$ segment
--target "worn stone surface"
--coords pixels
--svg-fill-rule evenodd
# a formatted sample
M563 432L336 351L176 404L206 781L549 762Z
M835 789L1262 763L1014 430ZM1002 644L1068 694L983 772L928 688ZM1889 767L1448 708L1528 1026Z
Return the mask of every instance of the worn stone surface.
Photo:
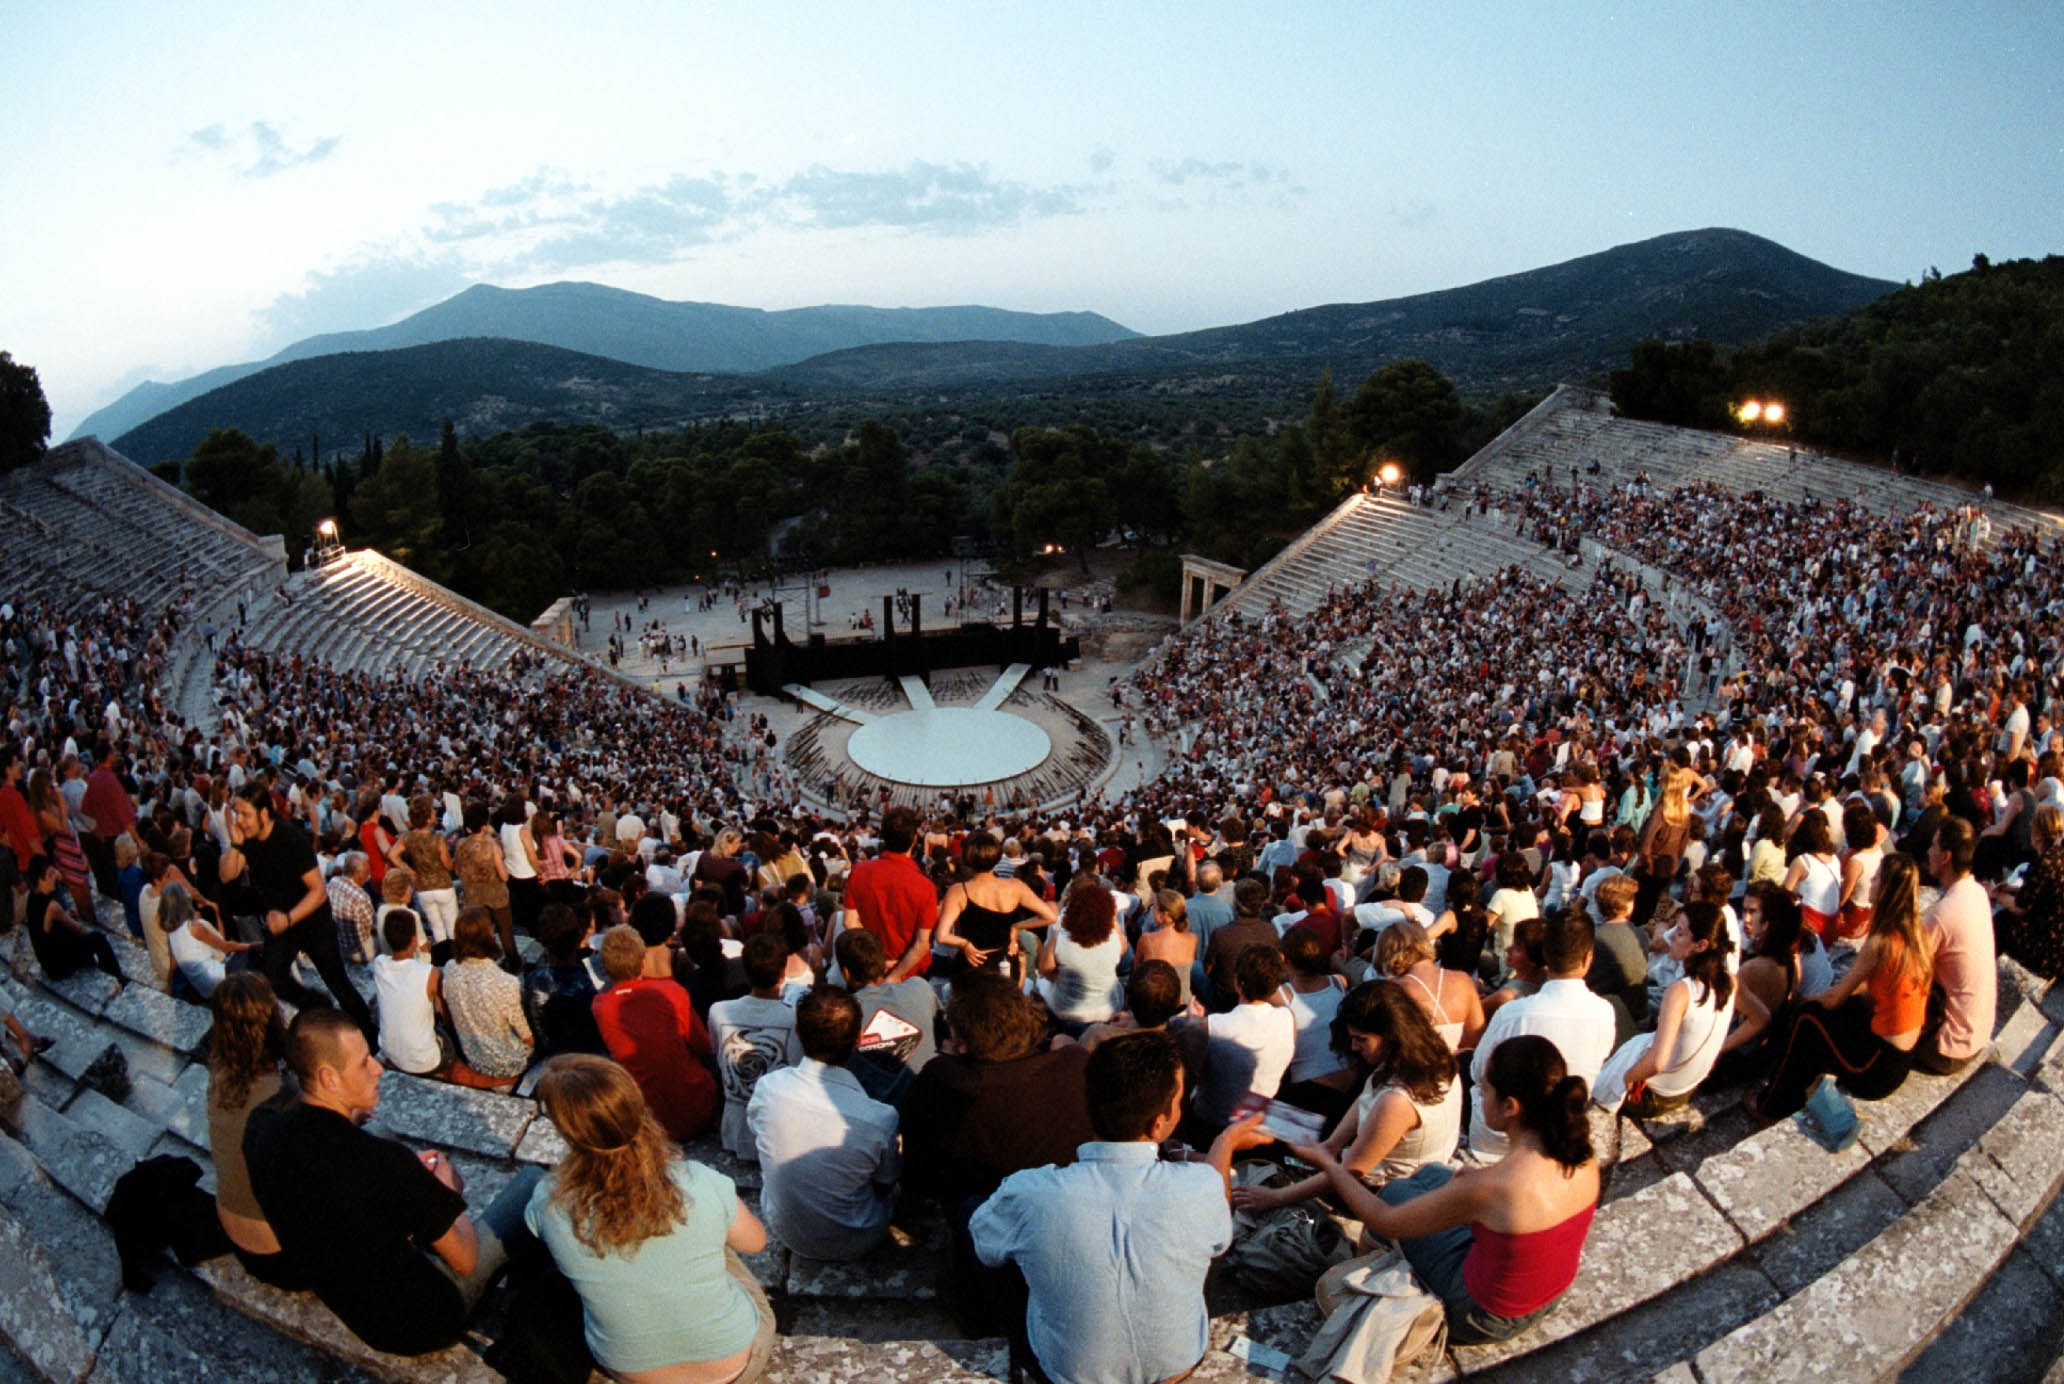
M793 1297L922 1300L937 1298L937 1270L945 1256L946 1228L934 1215L908 1220L900 1213L891 1227L891 1239L866 1256L850 1261L824 1261L791 1251L786 1291Z
M2026 1252L2016 1250L1948 1327L1899 1375L1901 1384L2014 1384L2039 1377L2064 1338L2064 1299Z
M132 983L106 1007L104 1018L148 1039L186 1054L197 1051L212 1022L210 1011L204 1007L179 1001L156 989Z
M77 1088L77 1082L46 1062L40 1059L29 1064L21 1076L25 1092L38 1098L53 1108L61 1108L69 1102Z
M2064 1196L2058 1196L2024 1232L2023 1247L2060 1289L2064 1291Z
M1957 1091L1904 1136L1877 1150L1892 1155L1880 1160L1880 1173L1909 1203L1919 1201L1956 1166L1958 1160L2023 1095L2026 1085L2006 1067L1982 1063ZM1868 1129L1863 1142L1873 1142Z
M125 932L111 937L120 968L130 984L140 984L156 990L160 984L147 949L143 944L132 939Z
M170 1088L174 1101L166 1113L163 1122L166 1128L188 1142L203 1147L209 1145L206 1102L207 1096L208 1074L205 1064L195 1062L185 1068Z
M178 1380L266 1381L272 1384L364 1384L376 1377L344 1364L327 1352L257 1326L186 1274L168 1273L146 1295L125 1297L119 1316L100 1347L90 1384L150 1384Z
M1700 1351L1694 1362L1705 1384L1787 1379L1874 1380L1899 1366L1973 1293L2014 1247L2015 1231L1967 1176L1954 1172L1934 1192L1870 1244L1775 1309Z
M1634 1384L1674 1362L1685 1362L1705 1344L1774 1307L1782 1298L1768 1279L1751 1265L1738 1259L1725 1262L1591 1331L1574 1334L1544 1348L1467 1375L1472 1383L1497 1384Z
M45 1379L68 1382L83 1379L91 1367L99 1332L75 1319L59 1287L60 1277L43 1248L11 1211L0 1207L0 1334Z
M15 1016L34 1034L52 1039L54 1044L39 1060L75 1079L109 1042L105 1031L87 1016L47 995L31 991L14 1000Z
M75 973L60 982L43 978L39 983L85 1013L98 1016L123 987L123 982L97 970L89 969Z
M1977 1147L1960 1162L2008 1219L2018 1226L2029 1224L2050 1202L2064 1173L2064 1101L2046 1091L2032 1088L1980 1137Z
M401 1357L370 1350L310 1293L285 1293L252 1279L232 1257L226 1256L197 1266L195 1272L231 1306L265 1323L289 1337L322 1348L352 1366L381 1378L406 1381L410 1384L496 1384L502 1377L483 1363L475 1353L461 1346L422 1356Z
M391 1072L382 1078L378 1110L368 1126L376 1133L504 1158L510 1157L536 1113L535 1102Z
M1729 1151L1706 1158L1692 1176L1750 1242L1757 1241L1867 1165L1871 1154L1858 1143L1840 1154L1830 1153L1789 1120L1784 1120L1740 1142Z
M742 1161L725 1151L716 1135L710 1132L681 1146L684 1156L706 1166L730 1179L741 1190L760 1188L764 1184L758 1161Z
M1860 1142L1874 1154L1886 1153L1982 1069L1984 1064L1978 1064L1955 1076L1943 1077L1917 1071L1910 1074L1897 1091L1880 1101L1851 1100L1861 1121Z
M958 1342L906 1341L864 1344L843 1338L788 1335L778 1339L766 1378L788 1384L990 1384L1008 1377L1008 1351L1004 1341Z
M1454 1355L1465 1375L1547 1345L1640 1304L1701 1273L1743 1248L1743 1236L1709 1203L1685 1173L1675 1173L1643 1191L1599 1209L1576 1280L1555 1309L1539 1326L1506 1343L1456 1348Z
M1908 1210L1908 1204L1878 1177L1867 1172L1845 1182L1796 1215L1751 1250L1756 1262L1785 1295L1797 1292L1897 1221Z
M554 1125L540 1113L525 1130L514 1151L514 1157L520 1161L551 1167L556 1165L567 1152L567 1146Z
M924 1340L946 1342L1001 1339L971 1335L941 1301L891 1302L873 1299L860 1304L850 1300L773 1299L773 1289L768 1289L784 1334L830 1338L843 1337L864 1344Z
M80 1091L64 1112L67 1118L82 1128L99 1133L133 1159L141 1157L158 1135L162 1127L143 1116L110 1101L97 1090L86 1089ZM171 1088L152 1082L168 1094ZM154 1080L140 1077L137 1082Z
M1995 1034L1993 1059L2024 1077L2030 1076L2046 1055L2057 1030L2034 1004L2024 1003L2019 1005Z
M136 1161L98 1132L84 1128L30 1096L24 1099L19 1116L20 1135L47 1174L96 1212L104 1208L117 1179Z
M120 1293L120 1265L111 1237L99 1219L43 1175L31 1175L20 1180L6 1195L5 1206L29 1241L40 1247L57 1273L56 1290L68 1317L84 1331L96 1337L111 1323L113 1307Z
M112 1025L98 1023L52 1002L48 1011L33 1021L23 1018L34 1033L55 1037L55 1045L42 1057L74 1081L112 1044L123 1052L131 1076L150 1075L170 1085L188 1064L186 1055ZM45 1023L55 1025L46 1035Z

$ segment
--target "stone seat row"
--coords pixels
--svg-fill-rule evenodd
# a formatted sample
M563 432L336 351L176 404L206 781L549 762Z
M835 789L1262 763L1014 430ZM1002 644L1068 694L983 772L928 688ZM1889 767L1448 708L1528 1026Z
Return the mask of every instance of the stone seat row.
M1517 565L1550 581L1566 584L1571 578L1568 568L1544 548L1468 521L1461 513L1423 510L1384 496L1354 496L1300 541L1247 579L1218 609L1240 611L1253 619L1279 600L1293 616L1310 612L1333 592L1372 579L1416 592L1490 574Z
M1849 499L1887 516L1905 515L1924 502L1943 508L1978 502L1978 495L1953 483L1914 476L1766 441L1756 441L1615 416L1582 391L1566 388L1549 399L1528 420L1492 442L1455 472L1450 483L1469 488L1482 484L1501 494L1516 491L1531 471L1556 488L1565 487L1573 469L1594 485L1625 485L1644 471L1660 494L1690 482L1711 482L1739 492L1760 490L1787 501ZM1984 505L1996 528L2034 525L2053 530L2056 524L2036 512L1995 500ZM1594 477L1588 470L1595 461L1600 469Z
M323 662L342 672L421 674L436 663L497 667L507 665L515 643L495 627L471 614L393 583L367 567L347 559L288 581L289 602L268 607L255 622L245 638L255 647Z
M2064 1046L2057 1037L2064 1004L2006 961L1994 1060L1954 1078L1915 1077L1890 1101L1863 1105L1863 1138L1845 1155L1829 1155L1788 1122L1732 1140L1718 1108L1702 1136L1652 1141L1630 1123L1619 1138L1615 1173L1576 1287L1538 1329L1504 1346L1457 1349L1443 1367L1445 1372L1504 1376L1577 1347L1652 1299L1682 1292L1742 1261L1781 1259L1790 1224L1865 1179L1900 1194L1882 1230L1821 1273L1793 1283L1774 1271L1764 1310L1736 1323L1722 1318L1687 1358L1703 1380L1794 1377L1787 1365L1829 1338L1800 1330L1832 1309L1884 1311L1883 1273L1911 1263L1929 1301L1951 1315L2054 1199L2064 1143ZM44 1171L88 1208L98 1211L127 1162L153 1152L181 1152L205 1164L205 1069L192 1060L206 1027L205 1013L140 984L87 973L57 985L0 979L0 993L31 1028L58 1039L46 1062L35 1067L17 1128ZM449 1150L489 1186L520 1163L556 1161L558 1137L527 1100L390 1075L378 1120L384 1133ZM776 1248L759 1267L778 1291L834 1301L931 1296L919 1264L932 1261L928 1245L897 1245L848 1272L797 1261ZM338 1327L311 1301L268 1293L229 1265L208 1271L217 1288L290 1332L339 1348ZM1874 1379L1921 1347L1935 1325L1900 1295L1871 1347L1829 1377ZM124 1106L75 1085L88 1064L111 1042L127 1055L135 1089ZM693 1150L750 1185L757 1180L710 1145ZM1254 1314L1259 1319L1302 1320L1294 1306ZM132 973L148 964L131 943L122 954ZM825 1350L824 1339L788 1349Z

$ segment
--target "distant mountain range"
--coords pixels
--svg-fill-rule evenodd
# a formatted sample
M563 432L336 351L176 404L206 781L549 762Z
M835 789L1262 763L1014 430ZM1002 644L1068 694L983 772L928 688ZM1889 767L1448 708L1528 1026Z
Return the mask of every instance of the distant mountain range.
M1744 231L1704 230L1668 235L1476 285L1378 302L1314 307L1247 324L1144 338L1092 313L1033 316L982 308L897 311L825 307L776 313L663 301L580 283L517 291L475 288L392 327L301 342L289 352L337 352L196 377L211 387L182 401L165 394L139 398L156 415L122 429L112 444L141 463L187 456L212 427L234 426L287 447L315 432L339 441L370 431L432 437L445 416L472 434L548 419L622 427L663 426L763 409L773 413L826 401L871 402L908 394L1021 389L1106 394L1144 389L1190 395L1226 390L1295 395L1330 367L1349 391L1364 373L1391 359L1424 357L1476 396L1585 378L1623 364L1633 343L1647 337L1741 345L1800 321L1842 315L1899 286L1837 270ZM87 421L81 431L114 432L106 419L140 390ZM872 339L803 350L803 342L831 343L841 330ZM750 366L693 363L746 358Z
M665 371L748 374L846 348L892 342L924 343L981 340L1071 346L1119 341L1138 334L1090 311L1038 314L978 306L902 309L833 305L771 311L699 302L676 302L590 283L560 282L517 291L480 284L387 327L313 336L294 343L264 361L226 365L176 383L144 382L83 420L72 436L116 437L185 402L272 367L328 355L389 350L469 338L498 338L543 344Z

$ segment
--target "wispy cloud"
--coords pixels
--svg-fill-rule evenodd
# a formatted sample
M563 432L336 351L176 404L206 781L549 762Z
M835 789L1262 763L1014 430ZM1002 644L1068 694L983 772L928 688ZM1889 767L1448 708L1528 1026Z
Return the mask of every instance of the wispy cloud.
M1114 149L1099 145L1088 157L1091 181L1038 183L1001 176L982 163L915 160L894 168L841 168L821 164L772 180L750 173L683 174L623 191L607 191L562 168L548 166L465 199L434 203L419 230L399 239L366 245L349 263L308 276L261 315L273 347L315 333L372 325L426 305L472 282L492 282L626 265L662 265L769 230L801 234L880 230L932 237L972 237L1042 221L1128 207L1227 206L1246 201L1278 204L1303 192L1280 167L1251 161L1159 160L1144 174L1112 176L1120 161ZM266 125L239 134L213 125L188 136L191 148L262 162L322 158L334 147L334 137L293 149Z
M432 304L467 286L472 279L463 265L450 255L375 254L329 270L308 273L297 290L281 296L259 314L264 350L271 352L310 335L374 327Z
M259 121L235 131L217 123L190 132L181 154L227 158L236 172L248 177L267 178L287 170L320 161L331 155L341 142L341 135L321 136L297 147L272 123Z
M835 229L869 226L899 227L963 236L1036 219L1074 214L1081 210L1081 190L1063 185L1037 186L993 177L986 167L964 163L948 165L914 161L902 169L859 173L816 166L787 180L772 197L774 214L794 224Z
M1221 161L1214 162L1188 156L1178 161L1156 161L1150 166L1159 183L1171 186L1202 184L1225 187L1277 185L1288 183L1288 172L1263 162Z
M662 264L705 245L742 238L767 227L801 230L899 229L921 234L963 236L1082 211L1091 195L1086 188L1063 184L1035 184L997 177L984 165L917 161L890 170L856 170L817 165L773 183L748 174L684 175L609 196L557 169L544 169L467 201L436 204L422 235L433 246L461 249L501 272L559 272L582 265L610 263Z

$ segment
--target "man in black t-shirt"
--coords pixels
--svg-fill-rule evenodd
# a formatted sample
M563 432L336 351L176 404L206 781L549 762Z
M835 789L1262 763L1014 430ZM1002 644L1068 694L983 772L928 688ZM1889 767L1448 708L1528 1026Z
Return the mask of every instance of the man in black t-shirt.
M370 1009L345 974L326 889L309 839L292 823L276 818L270 791L258 782L248 783L231 802L229 818L230 849L220 858L220 877L226 882L240 878L248 867L251 886L263 910L262 921L268 935L263 957L263 969L278 996L303 1006L321 998L294 979L291 967L296 954L307 953L337 1004L356 1022L370 1043L377 1040Z
M480 1217L468 1217L462 1179L447 1157L434 1151L418 1154L359 1128L377 1106L382 1068L351 1021L332 1008L303 1009L289 1029L287 1061L301 1083L299 1100L253 1111L246 1126L244 1153L252 1188L290 1263L343 1323L374 1349L410 1356L447 1347L461 1338L467 1316L507 1260L513 1242L529 1237L522 1214L542 1170L532 1168L517 1176Z

